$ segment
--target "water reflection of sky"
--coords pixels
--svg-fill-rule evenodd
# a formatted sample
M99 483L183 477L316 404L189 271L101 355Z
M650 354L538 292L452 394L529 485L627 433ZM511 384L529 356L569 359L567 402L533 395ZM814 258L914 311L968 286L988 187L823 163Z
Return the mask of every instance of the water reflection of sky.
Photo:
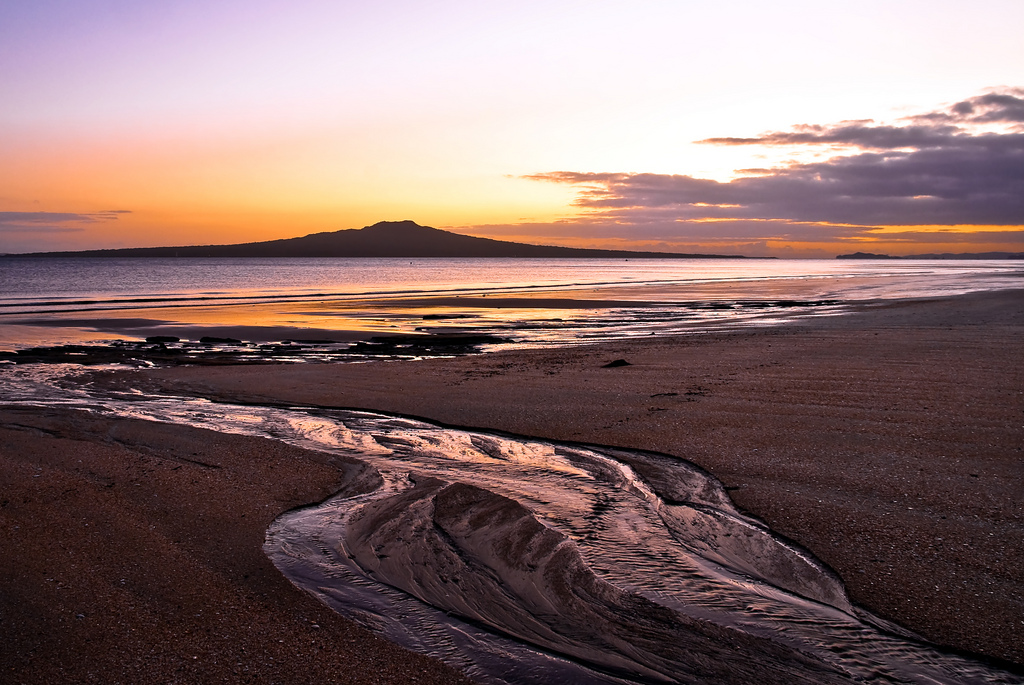
M938 296L1022 286L1024 265L1007 261L681 260L0 260L0 275L6 288L0 299L0 343L9 348L111 340L139 340L159 334L194 340L207 335L262 342L290 339L328 339L342 342L383 334L481 332L515 339L519 343L563 344L591 340L779 323L802 317L838 314L850 303L868 300Z

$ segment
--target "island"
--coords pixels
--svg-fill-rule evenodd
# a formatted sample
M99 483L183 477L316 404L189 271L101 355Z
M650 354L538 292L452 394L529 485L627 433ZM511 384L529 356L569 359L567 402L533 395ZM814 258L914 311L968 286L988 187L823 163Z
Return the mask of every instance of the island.
M362 228L317 233L295 238L238 244L108 249L62 252L43 252L6 256L13 257L138 258L311 258L317 257L362 258L645 258L671 259L714 258L744 258L738 255L674 253L562 247L527 244L463 235L417 224L412 220L394 222L384 221Z

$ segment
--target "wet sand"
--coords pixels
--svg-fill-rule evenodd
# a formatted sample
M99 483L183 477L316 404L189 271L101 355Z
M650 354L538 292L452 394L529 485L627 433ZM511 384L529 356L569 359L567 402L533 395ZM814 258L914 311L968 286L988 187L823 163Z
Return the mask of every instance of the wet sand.
M814 552L843 578L853 601L940 644L1024 665L1024 441L1024 292L1012 291L870 307L862 313L779 328L638 340L569 349L522 351L418 362L261 367L259 374L239 373L233 368L173 369L133 373L125 383L151 383L212 397L372 409L418 416L453 425L665 452L692 460L722 480L738 505ZM627 359L629 366L603 368L616 359Z
M943 645L1024 664L1024 377L1024 292L1006 292L882 306L857 315L745 332L644 339L586 347L511 352L418 362L161 369L118 374L116 382L138 387L153 385L219 398L364 408L424 417L447 424L657 451L693 460L723 481L737 505L813 551L843 577L853 601ZM0 535L7 554L0 556L0 658L6 682L454 682L456 676L444 666L373 637L290 585L260 550L270 520L289 508L321 499L343 483L344 462L262 440L131 421L112 422L70 411L7 410L0 414ZM617 358L631 365L604 369Z
M140 421L114 421L70 410L1 409L0 418L0 612L0 683L448 683L469 681L437 661L408 652L353 625L286 580L261 551L267 527L280 512L324 498L340 487L352 465L336 458L263 440Z

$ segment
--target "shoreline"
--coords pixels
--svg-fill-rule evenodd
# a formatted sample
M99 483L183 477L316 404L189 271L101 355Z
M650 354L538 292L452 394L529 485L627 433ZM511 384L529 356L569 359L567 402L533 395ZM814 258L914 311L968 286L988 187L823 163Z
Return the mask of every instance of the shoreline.
M544 290L512 296L418 296L340 301L303 301L242 306L179 306L188 316L176 318L181 312L166 308L39 312L26 314L0 313L0 359L16 363L48 361L65 351L86 352L85 363L111 356L139 363L151 358L159 363L172 362L165 352L202 351L203 344L221 342L220 356L232 355L238 363L291 361L275 353L275 348L292 343L311 343L322 349L310 351L313 358L346 351L347 347L379 338L398 337L425 342L431 348L432 341L454 335L486 336L523 345L573 345L578 338L616 339L654 330L663 334L754 325L765 317L781 321L839 311L873 302L846 302L785 288L775 293L753 293L730 284L703 293L704 299L677 300L657 298L668 293L643 287L601 288L595 291ZM190 357L188 363L205 363L201 354ZM301 326L294 316L309 317ZM503 340L512 334L517 340Z
M1024 516L1020 494L1024 378L1016 361L1024 352L1024 293L1009 291L921 301L900 301L842 317L813 319L783 327L636 339L568 348L550 348L398 363L262 366L256 377L244 367L185 367L104 374L104 383L191 393L216 399L340 406L416 416L444 424L566 441L606 444L672 454L693 461L722 481L739 507L810 550L839 574L855 602L943 646L1024 665L1024 571ZM4 462L30 500L44 494L32 468L49 475L54 468L41 446L58 439L68 460L84 447L102 452L116 470L125 444L110 439L110 425L56 409L51 417L3 418ZM69 462L60 467L64 490L154 492L186 509L203 499L192 483L182 492L154 480L152 466L129 479L120 475L111 489ZM383 655L378 665L349 668L353 682L408 679L410 662L446 683L444 667L363 636L354 643ZM260 452L298 453L303 451L254 439L214 434L178 427L127 424L135 431L157 430L172 442L186 440L214 461L237 441L258 443ZM48 621L65 620L76 625L47 578L33 578L25 593L40 593L29 605ZM281 579L292 590L291 605L260 616L265 630L278 631L291 612L327 611ZM306 475L269 516L321 497L323 473ZM54 662L69 669L85 653L103 653L86 642L51 643ZM152 457L180 467L152 437L128 448L140 462ZM72 514L47 510L38 503L26 509L54 528ZM49 566L65 552L27 539ZM200 634L216 625L211 617L189 617L190 630ZM268 487L277 476L259 466L251 484ZM211 491L233 503L242 496L226 482ZM252 523L234 519L217 523L231 536ZM7 569L4 584L28 583L19 569ZM77 554L104 556L94 543L82 542ZM139 650L156 648L160 635L139 639ZM118 589L101 572L100 596ZM11 646L19 660L29 655L30 642ZM281 654L284 667L299 668L302 660ZM234 472L239 478L253 466L241 460ZM92 632L89 638L113 648L109 638ZM125 511L120 500L98 514ZM339 616L337 630L357 630ZM14 520L16 513L6 503L0 513ZM631 365L602 368L619 357ZM206 476L221 470L191 466ZM124 618L110 614L107 629ZM333 658L353 658L348 647ZM148 571L169 583L161 568ZM118 663L108 654L107 669Z

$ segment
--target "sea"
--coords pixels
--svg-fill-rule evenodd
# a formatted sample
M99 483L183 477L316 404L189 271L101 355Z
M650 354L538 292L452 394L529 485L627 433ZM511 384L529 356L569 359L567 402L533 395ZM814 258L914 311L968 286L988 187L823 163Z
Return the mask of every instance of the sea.
M579 259L101 259L0 257L0 349L142 340L156 336L194 342L204 337L240 340L243 344L304 340L334 343L334 350L373 335L475 332L502 338L503 345L565 345L656 333L683 333L720 328L779 324L809 316L834 316L864 302L933 297L1024 286L1024 261L979 260Z

